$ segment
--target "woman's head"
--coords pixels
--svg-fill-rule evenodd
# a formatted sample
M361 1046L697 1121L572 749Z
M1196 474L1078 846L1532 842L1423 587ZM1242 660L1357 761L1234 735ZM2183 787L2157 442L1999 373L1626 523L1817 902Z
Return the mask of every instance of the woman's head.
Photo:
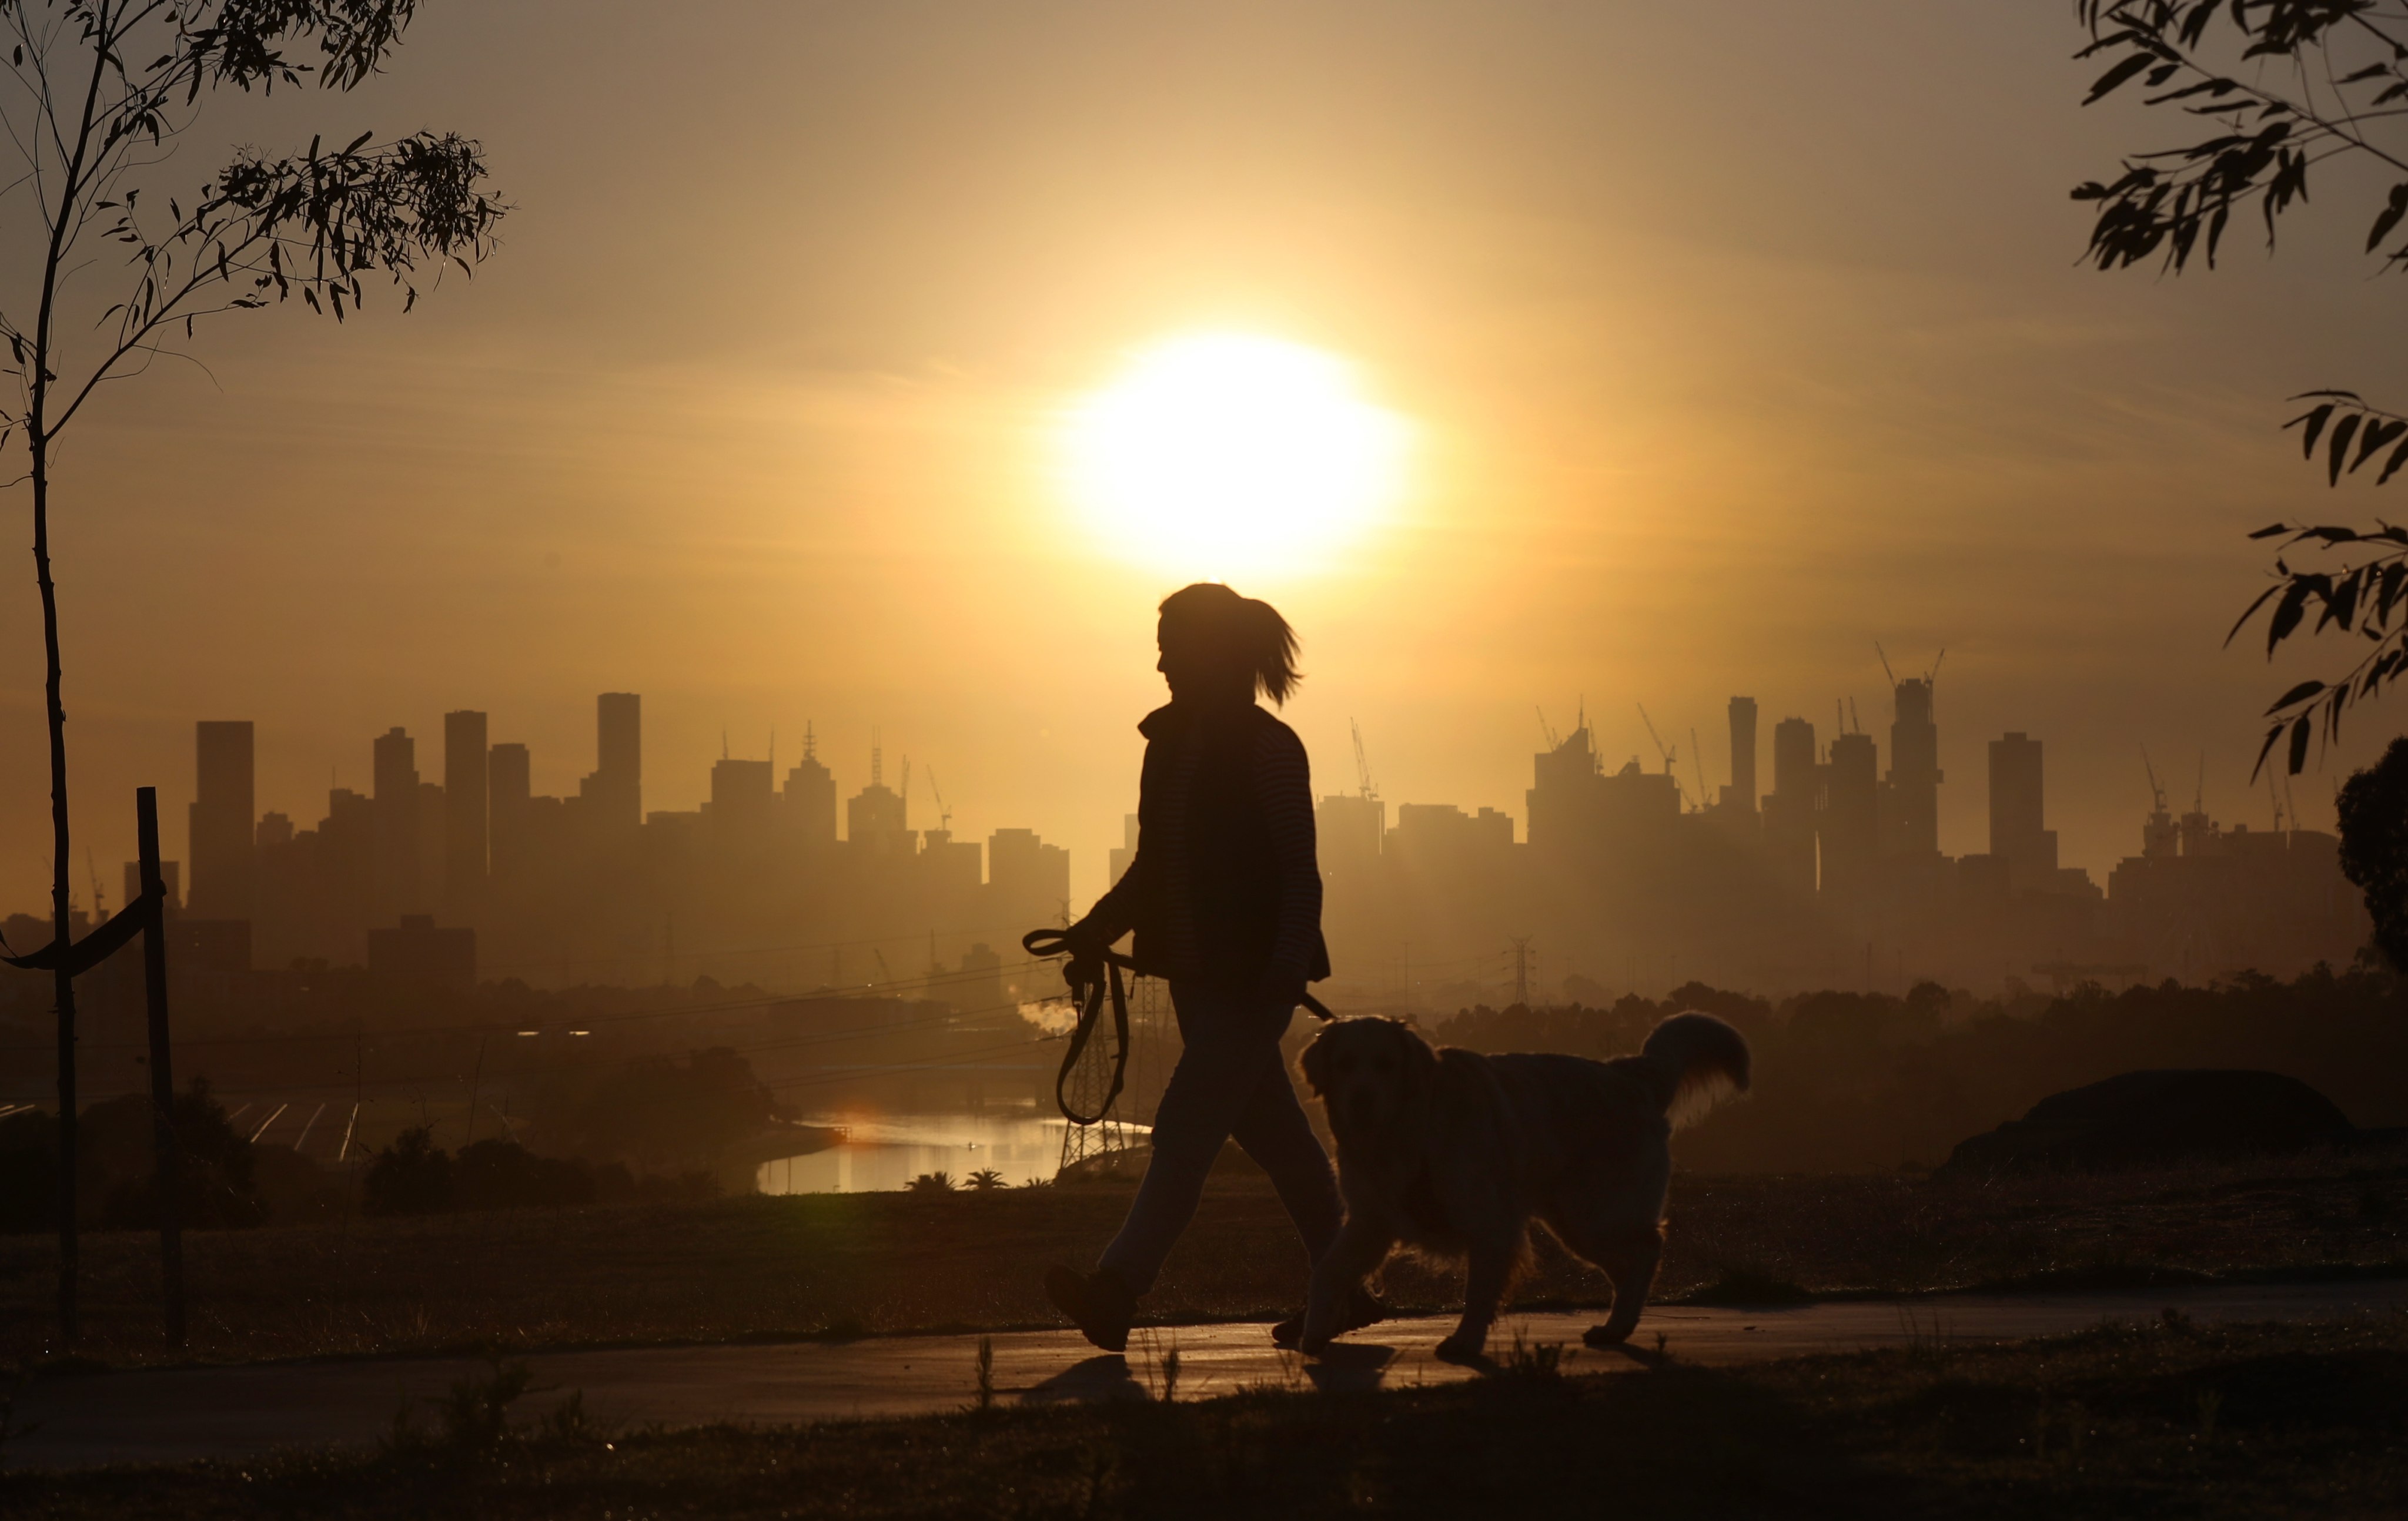
M1265 601L1244 598L1220 583L1197 583L1173 593L1160 604L1158 669L1164 674L1175 699L1252 702L1257 693L1282 704L1301 678L1295 666L1298 641L1285 619Z

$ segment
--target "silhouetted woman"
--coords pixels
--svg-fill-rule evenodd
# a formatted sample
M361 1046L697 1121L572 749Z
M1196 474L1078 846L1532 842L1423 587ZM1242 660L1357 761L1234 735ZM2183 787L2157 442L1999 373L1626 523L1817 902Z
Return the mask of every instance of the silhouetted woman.
M1185 1047L1154 1116L1150 1164L1125 1222L1091 1275L1056 1265L1045 1276L1049 1296L1096 1346L1123 1351L1135 1311L1198 1204L1205 1180L1225 1142L1232 1137L1268 1173L1314 1261L1336 1235L1342 1211L1331 1167L1289 1081L1279 1045L1310 981L1328 976L1307 755L1293 731L1255 703L1258 694L1282 704L1297 682L1295 633L1273 607L1218 584L1192 584L1161 603L1157 642L1171 702L1144 718L1138 851L1122 878L1069 932L1073 957L1090 957L1134 931L1134 960L1167 979ZM1349 1319L1359 1326L1378 1317L1378 1305L1365 1295ZM1274 1336L1294 1341L1294 1321L1276 1327Z

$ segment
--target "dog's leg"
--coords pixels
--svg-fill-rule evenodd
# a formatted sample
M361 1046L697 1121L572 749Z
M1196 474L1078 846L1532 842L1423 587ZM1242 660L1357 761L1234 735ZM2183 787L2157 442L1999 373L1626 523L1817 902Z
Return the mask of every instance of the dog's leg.
M1613 1283L1614 1297L1608 1321L1586 1331L1583 1340L1591 1346L1616 1346L1627 1341L1635 1329L1645 1305L1660 1258L1662 1244L1660 1226L1624 1230L1598 1241L1575 1243L1574 1249L1602 1269Z
M1394 1232L1367 1212L1349 1211L1337 1237L1312 1272L1305 1321L1297 1346L1306 1354L1316 1354L1326 1348L1341 1321L1349 1293L1384 1261L1396 1239Z
M1510 1286L1521 1244L1511 1233L1487 1233L1469 1246L1465 1308L1457 1328L1435 1350L1440 1360L1462 1363L1477 1361L1483 1355L1489 1331Z

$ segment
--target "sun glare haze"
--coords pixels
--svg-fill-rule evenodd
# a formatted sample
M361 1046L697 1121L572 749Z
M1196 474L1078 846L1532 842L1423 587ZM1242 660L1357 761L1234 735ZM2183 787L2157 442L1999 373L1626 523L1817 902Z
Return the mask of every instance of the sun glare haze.
M1121 375L1073 408L1063 437L1070 496L1089 526L1121 557L1176 576L1285 577L1325 570L1333 555L1394 510L1403 485L1410 432L1404 420L1364 396L1352 365L1336 356L1275 337L1238 333L1205 333L1171 338L1143 352Z

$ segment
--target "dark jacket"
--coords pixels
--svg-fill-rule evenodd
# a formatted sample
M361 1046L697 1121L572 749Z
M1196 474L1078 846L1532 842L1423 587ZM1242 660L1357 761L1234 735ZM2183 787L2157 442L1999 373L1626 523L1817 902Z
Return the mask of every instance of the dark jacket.
M1312 981L1327 977L1331 969L1320 928L1321 881L1315 858L1309 769L1301 744L1286 725L1255 704L1215 707L1173 703L1148 716L1139 726L1149 741L1141 773L1138 851L1124 876L1091 911L1084 927L1108 943L1133 930L1133 958L1148 970L1234 986L1253 986L1276 969Z

